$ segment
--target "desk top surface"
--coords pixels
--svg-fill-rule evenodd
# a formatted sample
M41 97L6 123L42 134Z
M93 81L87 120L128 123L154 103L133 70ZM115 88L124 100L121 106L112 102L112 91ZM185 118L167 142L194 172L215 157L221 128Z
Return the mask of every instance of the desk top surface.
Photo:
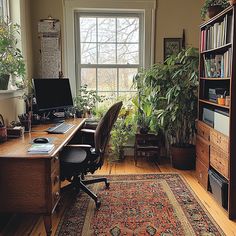
M54 125L52 124L43 124L35 126L32 127L32 131L30 133L26 133L21 137L19 138L9 139L5 142L0 144L0 159L5 158L31 158L29 159L36 158L50 158L56 154L67 144L74 135L82 126L85 121L85 119L76 118L74 119L70 119L65 121L65 122L70 124L74 124L74 127L69 130L64 134L49 134L46 130L50 127ZM42 137L51 138L52 142L55 146L55 147L51 153L47 154L29 154L27 150L32 144L32 140L38 137Z

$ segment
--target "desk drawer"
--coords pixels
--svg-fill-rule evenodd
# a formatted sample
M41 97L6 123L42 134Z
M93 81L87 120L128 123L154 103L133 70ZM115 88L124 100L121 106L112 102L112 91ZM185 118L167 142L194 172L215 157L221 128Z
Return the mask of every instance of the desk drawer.
M51 173L57 168L59 168L59 155L58 154L56 155L53 157L52 156L51 163Z
M197 134L207 141L211 140L210 139L210 130L211 128L207 126L207 125L200 121L198 121L197 124Z
M228 179L229 177L228 169L229 156L223 152L217 147L212 145L211 147L210 154L210 162L211 166L215 169L221 174Z
M212 143L226 153L229 153L229 138L223 134L213 129L211 129L210 134L210 139L211 143Z
M208 188L208 169L201 161L197 159L196 162L196 176L198 180L198 181L204 188L206 191Z
M206 167L209 167L209 142L208 142L202 138L200 137L202 136L197 135L196 142L196 153L197 159L201 160L202 164L203 162Z
M58 168L55 169L51 176L51 183L52 199L52 207L53 209L59 199L60 197L60 176L59 165Z

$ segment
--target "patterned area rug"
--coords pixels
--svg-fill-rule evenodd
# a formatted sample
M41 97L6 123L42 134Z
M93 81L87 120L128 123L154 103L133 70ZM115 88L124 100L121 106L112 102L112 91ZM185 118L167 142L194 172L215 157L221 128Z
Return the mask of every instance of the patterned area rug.
M200 203L199 199L195 195L187 184L179 174L148 174L144 175L130 175L108 176L111 183L109 190L105 189L104 184L97 184L92 188L98 195L102 203L100 209L96 211L94 202L84 193L79 193L73 200L70 205L66 210L57 229L57 236L68 235L72 236L77 235L88 236L92 235L107 236L119 236L123 235L132 236L158 235L165 236L177 236L186 235L190 236L197 235L207 236L224 235L222 231Z

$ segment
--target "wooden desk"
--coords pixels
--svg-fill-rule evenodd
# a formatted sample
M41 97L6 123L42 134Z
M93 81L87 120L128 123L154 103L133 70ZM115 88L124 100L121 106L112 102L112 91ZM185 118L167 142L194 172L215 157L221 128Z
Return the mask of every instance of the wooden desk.
M0 144L0 212L27 213L42 214L44 219L44 223L47 235L51 235L52 221L51 216L56 206L60 199L60 173L59 158L60 152L63 148L71 139L81 127L86 119L72 119L65 122L76 125L65 134L49 134L43 130L45 130L53 124L42 125L36 126L32 128L33 132L26 134L21 138L15 139L11 139L4 143ZM29 154L27 151L31 144L31 140L36 137L47 137L53 138L53 142L55 146L54 150L49 154Z

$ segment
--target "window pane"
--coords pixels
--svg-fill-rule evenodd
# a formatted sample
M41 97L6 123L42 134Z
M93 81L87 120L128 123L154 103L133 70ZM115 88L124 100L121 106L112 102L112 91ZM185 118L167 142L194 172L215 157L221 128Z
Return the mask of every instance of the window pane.
M83 42L96 42L96 18L81 17L80 20L80 41Z
M116 91L117 89L117 70L115 69L98 69L98 91Z
M118 64L139 64L139 45L137 44L118 44L117 46L117 50Z
M81 70L81 85L85 85L86 84L88 85L88 89L91 90L96 90L96 69L94 68L84 68L82 69Z
M132 68L124 69L126 68L122 69L124 68L120 69L119 70L119 91L123 91L134 90L134 88L131 88L133 83L133 77L136 73L137 75L138 69L134 68Z
M139 41L139 18L118 18L117 21L117 41L120 42L126 43L127 42L133 42L138 43Z
M98 63L101 64L115 64L116 62L116 48L115 44L99 44L98 47Z
M94 43L81 43L81 63L84 64L96 64L97 62L97 61L96 44Z
M98 42L116 42L116 22L115 18L98 18Z

